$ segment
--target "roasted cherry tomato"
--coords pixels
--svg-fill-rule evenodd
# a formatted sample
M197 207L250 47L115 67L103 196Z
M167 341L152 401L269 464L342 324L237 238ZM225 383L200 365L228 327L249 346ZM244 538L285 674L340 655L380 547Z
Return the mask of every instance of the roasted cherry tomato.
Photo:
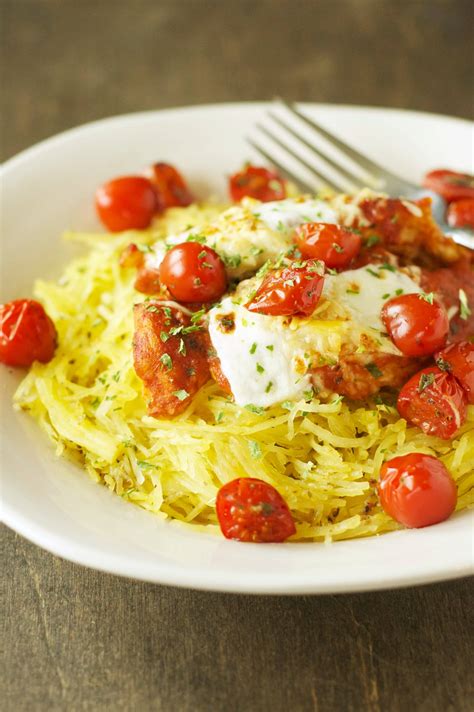
M52 359L57 343L56 331L53 323L40 303L29 299L19 299L0 306L0 361L10 366L29 367L35 360L45 363Z
M474 344L466 341L462 341L450 345L435 355L435 359L436 363L441 370L449 372L459 381L465 392L469 403L474 405Z
M431 354L444 346L449 330L449 321L445 308L430 296L413 293L392 298L385 303L381 312L382 320L393 342L404 355L417 357Z
M408 527L415 528L423 527L438 523L448 518L455 509L457 498L456 486L450 474L442 462L434 456L418 453L411 453L387 461L381 468L379 488L379 496L382 507L387 514L400 523Z
M465 421L467 400L465 392L454 376L442 370L435 366L424 369L417 373L404 385L399 394L397 405L398 410L401 416L427 434L444 439L450 439Z
M227 286L227 277L224 263L218 254L211 248L196 242L184 242L174 247L167 252L159 268L159 275L161 283L167 287L172 295L177 301L185 303L215 301L223 295Z
M157 200L154 188L149 180L140 176L129 176L118 178L110 181L101 186L96 192L96 208L100 219L110 232L118 232L133 229L144 229L148 227L157 209Z
M185 207L189 205L193 202L193 197L185 181L179 171L171 165L161 162L154 164L150 169L147 174L156 191L159 212L171 207Z
M221 487L217 495L216 504L217 515L222 532L226 538L246 542L282 542L295 533L296 529L292 516L285 501L274 487L256 478L238 478Z
M234 202L239 202L245 197L251 197L266 202L285 199L286 195L285 183L281 177L275 172L265 168L251 165L247 165L243 170L236 173L229 178L229 189L231 197Z
M322 222L318 223L307 223L300 226L295 231L294 238L303 256L307 258L315 258L321 260L330 268L341 269L349 265L359 252L361 247L361 237L355 233L347 230L334 224Z
M426 174L423 180L423 185L427 188L439 194L449 202L469 198L474 198L474 176L445 169L437 169Z
M466 227L474 229L474 198L468 198L453 202L449 205L447 213L447 221L450 226L455 227Z
M245 306L248 310L262 314L276 316L290 316L294 315L309 316L314 310L319 300L324 283L323 264L315 260L307 260L273 272L266 276L253 297Z

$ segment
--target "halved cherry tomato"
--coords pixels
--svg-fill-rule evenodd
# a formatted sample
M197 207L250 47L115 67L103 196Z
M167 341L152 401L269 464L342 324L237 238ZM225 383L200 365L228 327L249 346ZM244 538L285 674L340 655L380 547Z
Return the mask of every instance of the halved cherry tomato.
M466 198L474 198L474 176L467 174L445 169L437 169L426 174L423 180L423 186L439 194L449 202Z
M161 162L157 162L147 171L147 175L155 189L157 198L159 212L171 207L185 207L191 204L194 198L180 172L174 166Z
M246 542L257 542L261 543L282 542L295 533L296 529L292 516L285 501L274 487L256 478L238 478L221 487L217 495L216 504L217 515L222 532L226 538Z
M294 263L290 266L269 274L263 281L253 297L246 305L247 310L265 315L280 316L300 315L305 316L312 314L319 300L324 285L323 267L322 263L315 260L309 260L299 263Z
M450 226L455 227L466 227L474 229L474 198L466 198L451 203L448 208L447 215L447 221Z
M56 347L57 339L56 330L54 325L41 304L34 300L26 299L19 299L0 306L0 361L10 366L29 367L35 360L45 363L52 359Z
M294 239L303 256L307 258L315 258L321 260L330 268L342 269L348 265L356 256L359 252L361 247L361 237L355 233L331 223L318 222L320 223L307 223L300 226L295 230Z
M144 229L149 226L157 208L157 200L154 188L149 180L140 176L127 176L112 180L99 187L96 193L96 209L100 219L110 232L118 232L133 229Z
M379 488L380 503L387 514L400 523L412 528L418 528L436 524L448 518L455 509L457 498L456 486L450 474L442 462L434 456L418 453L411 453L387 461L381 468Z
M474 405L474 344L466 341L462 341L450 345L435 355L435 359L436 363L441 370L449 372L459 381L465 392L469 403Z
M404 385L399 394L397 405L398 410L401 416L427 434L444 439L450 439L465 421L467 400L466 394L454 376L434 366L422 370L416 374Z
M381 312L381 318L393 342L405 356L422 356L431 354L444 346L449 330L449 320L445 308L437 301L420 294L412 293L389 299L384 305Z
M167 252L159 268L159 275L161 283L165 285L176 300L185 303L215 301L223 295L227 286L227 277L224 263L215 250L199 243L190 241L177 245Z
M251 165L247 165L243 170L232 175L229 180L229 190L231 197L234 202L239 202L245 197L251 197L264 202L283 200L286 196L285 182L276 172L263 167L259 167Z

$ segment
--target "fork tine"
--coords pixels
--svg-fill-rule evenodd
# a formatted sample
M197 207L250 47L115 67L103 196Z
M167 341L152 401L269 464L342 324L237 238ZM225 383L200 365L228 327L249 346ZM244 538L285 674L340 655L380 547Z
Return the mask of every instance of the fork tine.
M343 186L339 185L339 186L332 180L325 175L316 170L315 168L283 142L269 130L262 125L257 123L256 125L264 135L268 137L277 145L302 165L313 175L326 186L328 186L334 190L339 191L343 189Z
M274 157L270 156L262 147L250 138L246 138L247 143L267 161L275 167L284 178L297 184L307 193L313 193L315 190L315 186L312 186L303 180L290 170L277 161Z
M356 187L363 187L363 181L353 173L334 161L329 156L318 149L299 134L287 123L271 111L266 112L272 119L275 122L287 131L291 135L295 138L310 151L323 160L330 166L352 183Z
M367 172L368 176L372 181L377 182L376 178L371 172L388 174L388 172L381 166L368 158L332 134L315 121L302 114L296 107L294 103L290 103L280 98L277 101L287 109L291 113L296 116L337 148Z

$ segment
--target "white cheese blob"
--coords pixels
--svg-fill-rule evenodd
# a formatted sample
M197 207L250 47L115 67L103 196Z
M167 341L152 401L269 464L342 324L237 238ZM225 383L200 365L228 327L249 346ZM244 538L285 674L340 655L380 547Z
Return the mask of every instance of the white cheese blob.
M385 328L381 319L381 310L385 302L393 297L411 293L422 293L421 288L411 277L395 268L391 269L383 268L379 265L372 264L358 269L345 271L335 275L326 275L322 295L323 297L339 305L347 313L351 320L360 326L384 332Z
M295 199L289 199L264 203L258 205L252 209L253 214L260 220L266 224L270 229L285 234L291 233L298 225L310 222L323 222L337 224L337 217L335 212L325 201L314 199L306 199L299 198Z
M209 313L209 333L214 348L219 358L222 371L229 382L236 403L243 406L250 404L266 407L285 400L299 400L310 387L309 376L297 372L298 362L302 357L290 338L290 334L283 329L281 317L275 317L253 314L242 306L234 303L231 298L225 298L219 307L213 308ZM235 325L233 329L227 331L223 328L219 317L231 315Z

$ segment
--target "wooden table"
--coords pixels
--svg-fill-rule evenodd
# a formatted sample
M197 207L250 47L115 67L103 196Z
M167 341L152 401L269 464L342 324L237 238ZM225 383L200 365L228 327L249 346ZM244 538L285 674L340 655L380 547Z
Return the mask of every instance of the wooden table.
M4 528L4 650L1 698L4 711L105 710L218 712L387 710L391 711L462 712L471 708L469 681L472 626L469 580L391 592L341 596L274 598L198 593L120 579L61 561ZM2 100L7 123L2 135L4 158L49 135L91 119L131 111L204 102L270 98L277 93L300 100L387 105L472 116L471 0L452 0L234 0L0 0L5 28L2 66L6 67Z

